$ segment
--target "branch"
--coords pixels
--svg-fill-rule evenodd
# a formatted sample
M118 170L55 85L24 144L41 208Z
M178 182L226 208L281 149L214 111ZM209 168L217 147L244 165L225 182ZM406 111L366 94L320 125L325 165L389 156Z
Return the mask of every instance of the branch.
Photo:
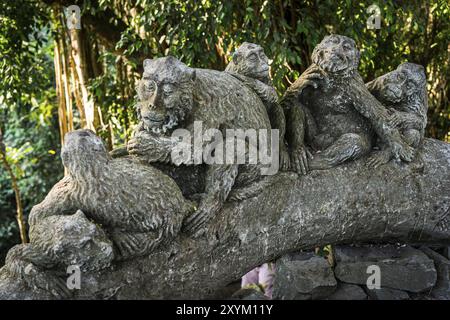
M329 170L311 172L306 176L298 176L292 173L281 173L273 177L274 183L256 197L239 202L228 203L220 214L208 224L205 238L193 239L181 234L173 243L148 257L117 263L113 269L107 269L86 281L78 293L77 298L101 298L112 292L117 299L186 298L207 298L216 297L222 288L256 266L292 251L330 244L381 242L404 242L408 243L431 242L450 243L450 144L427 138L419 160L407 165L392 162L376 170L367 169L364 158ZM16 298L43 298L42 294L25 289L18 297L16 280L3 278L0 282L0 296L14 293Z

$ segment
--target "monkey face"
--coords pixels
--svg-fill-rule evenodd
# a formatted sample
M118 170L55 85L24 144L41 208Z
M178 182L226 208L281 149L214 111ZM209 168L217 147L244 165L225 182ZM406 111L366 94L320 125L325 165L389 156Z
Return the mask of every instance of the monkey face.
M78 210L74 215L55 216L47 217L45 223L37 224L32 235L32 241L45 244L52 253L57 262L65 266L74 265L78 266L82 271L97 270L102 269L110 265L113 259L113 247L105 232L86 217L82 211Z
M105 147L101 139L95 135L93 131L83 129L70 132L65 135L65 141L61 153L62 160L65 167L69 169L81 168L86 165L94 164L108 158L108 155Z
M195 71L182 63L173 57L168 57L152 60L146 60L144 63L144 73L138 87L138 95L140 101L138 105L140 117L146 128L156 133L165 132L174 127L184 118L186 111L193 107L193 82L195 79Z
M360 54L353 39L344 36L336 35L331 35L324 38L320 44L316 46L313 52L312 57L313 62L327 72L332 74L335 73L340 75L350 73L358 68Z
M268 58L264 52L263 48L256 44L244 42L236 51L233 55L233 62L235 66L233 71L246 76L257 79L264 82L269 79L269 69Z
M423 67L412 63L403 63L395 70L380 77L377 81L380 81L379 89L380 87L379 96L382 101L387 104L393 104L401 102L406 97L414 95L418 90L422 90L426 83L426 79Z

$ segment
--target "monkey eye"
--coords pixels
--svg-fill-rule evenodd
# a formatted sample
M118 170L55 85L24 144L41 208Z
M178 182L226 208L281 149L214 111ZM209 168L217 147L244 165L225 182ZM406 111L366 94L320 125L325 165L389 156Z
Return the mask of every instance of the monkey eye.
M254 61L258 58L257 57L255 53L251 53L248 57L249 60Z
M405 79L405 75L404 74L400 72L399 74L398 72L396 79L397 77L397 81L403 81Z
M262 51L259 56L261 60L267 63L268 62L268 58Z
M343 45L344 50L348 51L351 50L351 46L347 43Z

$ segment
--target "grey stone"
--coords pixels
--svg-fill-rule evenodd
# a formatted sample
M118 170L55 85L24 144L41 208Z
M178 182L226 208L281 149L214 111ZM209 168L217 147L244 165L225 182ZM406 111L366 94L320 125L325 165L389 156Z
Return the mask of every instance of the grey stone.
M285 131L286 125L284 112L278 101L278 95L272 83L268 61L269 60L261 46L253 43L244 42L236 50L233 54L233 58L227 66L225 70L240 80L255 91L261 99L266 107L270 120L272 128L279 130L279 143L280 167L283 171L289 169L289 156L285 140Z
M325 38L313 52L313 64L288 91L282 105L288 115L291 158L295 171L305 174L310 169L317 169L300 178L296 173L281 172L269 177L262 177L261 169L267 168L267 164L192 165L171 157L171 153L180 141L170 135L177 129L185 129L192 133L194 121L203 121L203 129L264 129L270 131L272 125L265 102L275 102L271 88L229 73L188 67L173 57L145 60L143 78L139 83L137 108L140 122L126 150L111 153L121 158L111 158L97 136L86 130L70 133L63 148L62 158L69 174L52 189L43 202L35 206L29 217L31 244L13 248L8 255L7 263L0 271L0 296L9 299L56 299L68 296L74 299L120 299L209 298L220 293L221 288L238 279L251 268L293 251L331 244L365 243L385 240L418 243L433 242L448 246L450 237L450 144L427 138L417 148L423 160L423 168L420 172L411 164L390 162L377 169L369 168L363 156L370 152L374 138L379 137L394 158L410 161L415 151L404 139L386 107L371 94L357 72L359 53L353 40L336 35ZM388 281L417 291L432 285L436 277L432 260L416 254L381 260ZM322 258L310 257L306 259L285 260L296 276L296 264L307 265L299 290L285 279L286 287L292 285L287 298L322 298L331 293L336 285L331 269ZM80 291L65 292L66 268L69 261L81 262L85 274ZM405 285L405 278L411 271L418 276ZM74 219L70 228L64 228L64 219ZM61 242L61 235L67 235L67 242ZM309 147L316 153L312 161ZM169 165L170 170L159 169Z
M241 289L234 293L231 298L233 300L269 300L269 298L262 293L262 292L255 289L249 289L245 288L247 289Z
M449 260L450 260L450 246L445 246L443 250L443 256Z
M409 300L410 298L407 292L399 290L388 288L382 288L378 289L367 289L367 292L369 296L372 300Z
M450 300L450 261L443 256L431 249L426 247L421 247L421 250L430 258L434 261L437 273L437 280L435 285L431 291L431 296L437 299Z
M322 299L333 293L336 288L337 283L332 271L331 267L325 259L312 253L297 253L284 256L276 262L273 292L274 299L292 300L293 299L303 300L310 299Z
M159 246L177 235L181 228L183 219L195 210L195 205L184 198L177 184L168 176L156 168L140 164L125 158L113 159L107 152L102 140L90 130L76 130L66 134L61 156L65 167L68 173L49 193L43 201L32 208L29 219L31 238L35 227L47 217L56 215L71 214L80 209L90 218L107 230L115 245L116 253L116 259L126 259L151 253ZM161 200L170 193L171 201Z
M185 164L194 171L199 163L180 157L173 157L172 151L181 145L179 136L173 134L175 129L183 129L189 133L191 138L205 135L208 130L216 130L224 134L225 130L244 129L266 130L269 136L271 132L271 123L264 103L255 91L234 76L227 72L189 67L174 57L169 56L161 58L144 60L144 74L138 85L138 112L141 120L127 146L129 153L147 164L160 163L169 163L175 166ZM260 161L256 164L247 164L227 163L223 157L213 164L206 164L207 168L202 189L197 191L202 194L196 212L184 220L184 232L194 235L203 230L203 225L220 211L232 188L244 188L263 179L261 169L270 167ZM247 196L256 195L259 191L255 184L256 192L242 191ZM270 150L269 137L263 144ZM201 143L202 152L207 144L206 141ZM201 128L196 127L194 122L201 123ZM258 142L257 149L262 148L262 144ZM191 153L191 160L198 157ZM238 150L245 154L249 150ZM196 183L195 179L186 183ZM241 200L245 197L236 196Z
M367 299L367 295L363 289L359 286L358 285L350 284L339 282L339 283L335 292L328 297L327 300L365 300Z
M366 84L370 92L389 110L390 116L389 123L399 131L403 140L411 147L415 149L419 147L424 138L425 129L427 122L427 112L428 108L427 93L427 80L424 67L413 63L406 62L398 66L396 70L390 72ZM393 150L381 140L377 143L381 150L373 155L369 161L369 166L374 167L387 163L393 156Z
M285 110L287 126L286 135L291 151L291 160L297 172L305 174L308 170L319 170L332 168L348 161L352 161L370 153L372 149L374 138L377 137L386 144L387 161L393 158L399 159L409 162L413 160L415 151L407 142L397 126L397 122L385 106L370 93L358 72L360 53L353 39L344 36L333 34L325 37L314 49L311 57L313 62L289 88L284 95L281 103ZM308 148L318 151L312 157L308 157ZM397 81L394 86L401 92L403 83ZM422 96L425 82L421 82L419 89ZM368 164L378 166L382 161L374 161ZM427 106L415 105L423 110ZM407 94L402 92L402 97ZM414 76L419 72L415 71Z
M390 288L415 292L419 292L430 289L436 282L436 272L433 261L426 256L422 251L413 248L409 246L403 246L388 245L384 246L363 246L359 247L345 246L339 246L334 249L336 263L335 274L338 279L345 282L366 285L367 279L371 275L367 273L368 266L375 265L380 268L381 276L381 287Z

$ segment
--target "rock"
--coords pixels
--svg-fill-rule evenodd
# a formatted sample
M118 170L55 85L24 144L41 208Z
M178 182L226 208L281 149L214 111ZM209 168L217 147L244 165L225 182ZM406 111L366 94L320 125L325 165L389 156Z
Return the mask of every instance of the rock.
M367 292L369 296L372 300L409 300L409 296L407 292L399 290L388 288L382 288L378 289L372 289L374 290L367 289Z
M366 285L367 278L371 275L367 272L367 268L372 265L380 266L381 276L381 287L410 291L411 292L421 292L431 288L435 284L437 276L433 261L429 258L421 251L408 246L401 246L387 245L385 246L364 246L358 247L344 246L336 247L335 252L335 259L336 263L335 274L337 278L343 282Z
M296 253L284 256L276 262L273 295L273 299L293 300L291 299L299 300L320 299L325 298L334 292L338 283L334 277L331 267L323 257L318 256L313 253Z
M234 293L231 298L233 300L269 300L269 298L262 293L261 291L254 289L247 288L249 289L241 289Z
M448 259L450 260L450 246L446 246L443 250L443 256Z
M437 299L450 300L450 261L443 256L431 249L426 247L422 247L421 249L429 258L433 259L437 273L437 279L436 283L431 292L431 296Z
M342 283L340 282L336 290L332 295L327 298L327 300L365 300L367 299L367 295L361 287L357 285Z

